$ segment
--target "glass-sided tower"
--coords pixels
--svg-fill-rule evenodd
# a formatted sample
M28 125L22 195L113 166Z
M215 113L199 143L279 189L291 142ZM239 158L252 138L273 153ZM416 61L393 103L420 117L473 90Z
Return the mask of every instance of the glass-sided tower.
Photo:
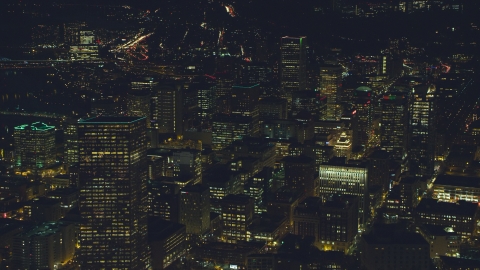
M16 166L22 170L30 170L34 171L54 164L56 160L55 139L55 127L40 122L36 122L31 124L26 124L14 127L14 136L15 148Z
M80 163L79 179L80 183L80 192L79 207L83 223L80 228L80 262L83 269L147 269L148 265L147 226L147 189L146 168L147 164L146 145L146 117L105 117L80 119L78 126Z
M306 52L306 37L291 37L287 36L281 38L281 64L280 69L282 94L286 97L290 105L292 100L292 92L301 91L306 90Z

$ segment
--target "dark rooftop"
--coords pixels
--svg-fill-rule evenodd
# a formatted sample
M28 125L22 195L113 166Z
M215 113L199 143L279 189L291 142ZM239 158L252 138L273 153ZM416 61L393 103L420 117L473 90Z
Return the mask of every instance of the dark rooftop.
M478 269L480 266L480 261L478 260L468 259L456 258L454 257L440 256L440 259L446 267L449 267L446 269Z
M146 119L145 117L140 117L120 116L100 116L98 117L94 117L85 119L81 119L80 118L79 123L84 123L101 124L120 123L122 124L131 123Z
M222 203L233 203L248 204L252 199L252 198L246 195L242 194L229 194L222 199Z
M209 189L209 187L205 185L199 184L195 184L197 185L188 185L181 189L181 192L187 192L185 193L191 192L202 193Z
M427 234L429 235L436 236L454 236L458 234L454 232L455 231L448 229L450 228L446 226L427 224L422 224L420 228L423 231Z
M371 231L367 234L365 234L361 237L369 244L379 244L396 245L394 244L403 245L407 244L414 245L425 245L428 249L429 245L428 242L419 234L406 231L395 224L375 224Z
M420 213L424 212L444 214L447 215L453 215L474 216L478 209L478 204L461 200L456 203L443 202L433 199L423 198L415 210Z
M165 220L161 219L157 217L151 217L153 218L149 218L148 235L148 239L149 241L156 240L162 240L182 229L185 229L185 225L178 223Z
M282 160L283 162L294 163L301 163L306 164L314 162L315 161L311 158L306 156L301 155L299 156L288 156L283 158Z
M443 185L454 186L463 187L480 188L480 178L478 177L465 176L457 175L439 175L434 183L434 185Z
M388 159L390 155L387 151L378 149L374 151L368 156L368 158L373 159Z

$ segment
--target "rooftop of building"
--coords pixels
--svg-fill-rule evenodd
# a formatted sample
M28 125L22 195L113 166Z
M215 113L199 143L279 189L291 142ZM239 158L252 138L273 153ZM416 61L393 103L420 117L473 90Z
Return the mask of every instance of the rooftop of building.
M286 104L287 102L287 100L282 98L276 97L264 97L266 98L262 98L259 100L259 104Z
M461 216L465 216L474 217L478 209L478 204L461 200L456 203L452 203L439 201L435 199L423 198L417 207L416 210L417 213L433 213L446 215Z
M420 245L425 246L427 249L429 246L428 242L419 234L406 231L404 228L399 228L399 225L395 224L375 224L370 232L362 236L365 242L371 245Z
M371 152L368 156L369 159L388 159L390 156L389 152L388 152L384 150L376 149L375 151Z
M202 176L204 184L205 183L221 183L231 181L234 176L238 174L238 173L231 170L228 164L218 164L209 168L205 171L204 171Z
M480 268L480 261L478 260L468 259L458 258L454 257L440 256L440 259L442 263L446 268L443 269L478 269L479 266Z
M68 195L72 195L80 192L79 191L77 188L71 187L67 187L65 188L58 188L52 191L48 192L48 196L57 196Z
M301 155L299 156L287 156L282 159L283 162L288 163L295 163L300 164L298 163L305 164L310 164L314 162L314 159L307 156Z
M248 228L249 231L254 232L262 232L271 233L278 229L286 220L285 216L264 216L256 218L252 221L252 223Z
M357 162L353 162L347 161L347 158L345 157L333 157L327 163L322 163L321 167L323 165L340 166L345 167L362 168L366 168L367 164L361 161Z
M239 115L233 115L217 114L212 118L213 123L217 122L218 123L229 123L244 124L248 124L252 122L252 117Z
M411 176L402 176L400 181L400 185L408 185L413 184L417 182L425 182L429 179L427 177Z
M358 201L358 197L353 195L331 195L323 205L324 208L332 208L343 209L347 209L352 206L354 202Z
M147 118L143 117L125 116L99 116L95 117L89 118L79 120L79 123L84 124L82 123L89 124L126 124L133 123L139 121L145 120Z
M15 130L25 130L40 131L44 131L55 130L55 126L50 126L42 122L35 122L31 124L25 124L14 127Z
M161 219L157 217L150 217L148 223L149 223L148 230L148 241L161 241L182 230L185 231L185 225L178 223Z
M248 204L252 202L252 198L250 196L243 194L229 194L222 199L222 203L229 203L240 204L244 205Z
M188 192L197 193L202 193L209 190L209 187L205 185L201 184L197 184L195 185L188 185L182 188L180 192L185 193L190 193Z
M0 218L0 238L4 239L3 238L5 234L8 234L13 231L19 231L27 227L27 228L33 225L33 223L29 221L18 220L7 218Z
M372 90L370 87L366 86L361 86L359 87L358 87L354 90L358 91L367 92L371 92Z
M452 175L443 174L438 176L437 177L434 183L434 187L436 185L457 186L455 187L477 188L480 188L480 177L470 176L456 175L452 174Z
M240 85L233 85L232 88L248 89L252 89L257 87L261 85L259 84L244 84Z
M475 129L480 129L480 119L477 119L479 120L474 121L468 126L470 130Z
M35 236L40 237L44 237L59 232L61 228L70 224L70 223L66 222L58 221L56 222L45 222L34 227L21 233L19 236L24 237L33 237Z
M457 236L457 233L455 233L453 228L445 226L428 224L423 224L418 228L421 230L427 234L427 235L434 236Z
M60 204L60 202L59 200L45 197L38 197L31 201L32 205L51 205L49 206Z
M15 186L19 186L28 184L30 182L27 178L19 176L13 176L1 175L0 178L0 186L8 186L10 187Z

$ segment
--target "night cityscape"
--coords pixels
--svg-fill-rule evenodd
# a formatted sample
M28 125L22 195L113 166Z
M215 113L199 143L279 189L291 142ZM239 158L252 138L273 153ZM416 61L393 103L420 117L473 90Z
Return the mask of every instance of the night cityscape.
M480 23L480 1L456 0L103 0L1 0L0 11L0 270L89 270L160 269L257 270L480 270Z

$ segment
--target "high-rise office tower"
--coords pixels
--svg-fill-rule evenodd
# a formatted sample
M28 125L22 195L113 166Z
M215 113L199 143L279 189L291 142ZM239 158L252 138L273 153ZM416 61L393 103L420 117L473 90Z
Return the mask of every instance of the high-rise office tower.
M326 97L327 106L326 107L326 111L323 117L324 120L339 120L342 112L340 102L340 98L341 94L340 92L342 85L342 77L343 67L336 65L325 65L320 67L320 91L322 96Z
M75 238L76 232L75 225L71 223L55 222L44 222L32 228L27 229L13 237L12 246L12 258L11 265L13 269L56 269L60 266L73 260L75 252Z
M157 129L159 133L169 133L182 134L183 130L183 116L182 87L181 85L174 83L168 83L159 86L152 94L152 128Z
M354 92L354 100L353 104L354 108L353 127L354 134L353 135L353 147L355 148L361 146L365 148L368 147L369 141L373 133L373 121L374 111L372 98L373 94L371 87L362 86L357 88Z
M33 172L37 170L51 165L56 162L55 135L55 127L40 122L36 122L31 124L26 124L14 127L15 157L15 165L22 170L30 170Z
M215 103L216 81L210 77L206 77L205 80L199 83L191 86L196 89L197 95L197 103L198 111L197 115L201 120L202 124L205 124L209 119L210 121L215 111Z
M408 93L392 92L384 95L381 101L382 110L381 121L381 128L380 141L381 149L389 152L392 158L396 160L401 161L406 154L408 123Z
M64 131L64 163L70 166L74 164L79 162L79 158L78 137L78 131L77 124L75 123L68 123L66 128Z
M230 145L233 141L241 139L245 136L249 136L253 135L253 121L251 117L243 116L236 116L218 115L213 118L212 137L212 149L216 151L221 150Z
M199 184L199 185L186 186L180 191L179 210L179 223L186 225L186 233L200 236L208 231L210 227L210 191L208 186Z
M309 157L301 155L296 157L291 156L285 157L282 161L284 162L285 174L285 186L290 189L297 191L303 194L307 194L311 196L315 195L315 160Z
M80 30L86 27L86 23L84 22L72 22L68 23L64 23L63 26L63 31L64 35L63 40L65 43L70 45L77 44L80 42Z
M223 230L222 237L223 241L230 243L235 243L238 241L244 241L248 240L247 232L248 226L252 223L254 211L254 200L250 197L246 195L240 194L230 194L222 199L221 204L221 211L223 223Z
M151 114L150 110L151 104L151 92L145 89L146 90L132 90L127 93L126 103L127 105L127 113L129 116L133 116L146 117L147 121L147 128L149 128L151 123L150 120Z
M308 197L295 208L293 218L294 223L293 228L294 235L309 236L315 239L314 245L318 247L322 250L331 250L346 251L353 241L358 229L358 197L351 195L332 195L324 202L318 197Z
M289 104L291 104L293 92L306 90L307 83L306 60L306 37L291 37L287 36L281 38L281 61L280 65L281 85L282 95L287 98Z
M262 122L266 120L281 119L286 119L287 117L287 100L285 99L278 98L272 97L268 97L266 98L262 98L259 102L259 116L260 122Z
M253 126L252 135L258 135L259 131L259 95L260 93L259 84L254 84L252 85L239 85L233 86L232 90L231 107L231 113L235 115L247 116L252 118L252 122Z
M149 266L147 238L147 187L146 122L145 117L112 117L81 119L78 124L80 159L80 169L79 173L80 185L79 210L84 222L80 228L80 264L86 269L145 269Z
M145 90L151 93L153 93L156 88L157 87L159 82L154 78L152 77L141 77L133 79L130 83L130 86L131 90L135 91L140 90Z
M229 72L225 71L226 72L217 73L215 74L216 82L215 96L216 112L218 113L229 114L231 111L231 107L232 87L234 84L234 79L233 72Z
M435 125L436 124L435 119L436 115L435 108L436 104L435 93L435 88L432 84L431 86L419 86L414 88L413 92L412 101L409 107L409 135L408 152L411 164L411 171L413 175L422 176L431 176L434 171L434 166L435 134L436 130Z
M366 210L368 206L368 168L366 164L347 164L345 158L333 158L327 163L320 165L319 174L320 183L319 184L319 195L325 199L332 195L337 194L354 195L359 197L359 224L364 224L367 217Z

